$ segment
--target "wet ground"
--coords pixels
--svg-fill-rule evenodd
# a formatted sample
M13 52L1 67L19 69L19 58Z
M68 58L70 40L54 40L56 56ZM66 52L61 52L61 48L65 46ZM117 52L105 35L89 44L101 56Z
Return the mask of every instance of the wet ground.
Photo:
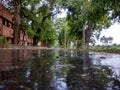
M57 49L58 50L53 49L47 50L43 49L39 50L28 50L24 49L26 50L0 50L0 90L120 90L120 55L101 53L86 52L82 52L75 50L73 50L65 51Z

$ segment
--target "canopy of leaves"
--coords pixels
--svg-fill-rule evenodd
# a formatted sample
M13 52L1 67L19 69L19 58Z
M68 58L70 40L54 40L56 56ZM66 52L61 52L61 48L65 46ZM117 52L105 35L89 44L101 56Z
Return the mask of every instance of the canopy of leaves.
M68 30L67 27L66 18L59 18L55 20L55 23L56 31L58 34L58 40L59 46L64 47L65 41L68 31L66 30Z
M60 34L62 35L59 37L59 41L61 38L61 43L64 42L64 31L67 31L68 35L67 35L70 39L71 40L77 40L82 39L82 37L83 29L87 31L88 30L90 25L92 26L91 29L93 31L97 30L99 31L103 29L104 28L108 28L112 23L116 21L120 22L120 4L119 0L20 0L21 10L20 14L21 16L21 30L23 30L23 32L28 32L29 37L34 39L35 43L37 43L40 41L42 41L46 43L47 44L52 44L57 37L56 38L55 30L53 22L53 16L60 12L60 8L63 8L67 10L67 21L63 22L66 23L61 27L67 27L67 30L62 28ZM5 6L11 10L13 9L13 4L11 3L15 0L0 0L1 3Z
M89 25L92 25L92 32L96 30L101 31L103 29L110 27L111 23L112 25L112 20L117 21L119 21L120 20L119 16L120 17L119 13L120 11L120 2L117 0L109 0L111 1L105 0L67 0L63 1L64 8L67 8L68 12L67 13L67 18L68 24L70 28L70 33L69 33L71 37L75 40L78 39L82 39L82 32L84 28L85 30L89 29Z
M27 1L23 1L21 9L22 23L22 30L26 30L28 33L30 37L34 38L35 43L39 43L37 42L41 41L48 45L48 46L52 44L53 44L56 39L55 31L53 30L55 30L53 24L54 26L53 21L53 17L56 13L57 15L57 12L53 12L55 6L57 2L57 0L25 0Z

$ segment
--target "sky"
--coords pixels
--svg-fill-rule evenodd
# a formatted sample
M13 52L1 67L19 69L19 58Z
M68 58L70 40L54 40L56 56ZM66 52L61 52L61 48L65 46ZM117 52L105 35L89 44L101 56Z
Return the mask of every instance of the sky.
M109 37L113 37L113 43L120 44L120 24L116 23L114 24L109 28L105 30L102 30L100 37L104 36Z
M67 11L68 10L61 9L61 13L57 14L57 18L61 18L66 17L67 13L66 15Z

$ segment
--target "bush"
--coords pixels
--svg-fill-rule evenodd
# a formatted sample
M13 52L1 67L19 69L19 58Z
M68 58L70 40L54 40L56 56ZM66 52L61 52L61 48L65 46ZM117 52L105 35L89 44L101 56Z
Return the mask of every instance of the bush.
M105 52L116 53L120 53L120 45L113 45L111 46L93 46L95 47L91 46L89 49L89 50L99 52Z
M82 40L77 40L77 48L81 47L82 45Z
M8 47L9 45L7 40L6 37L4 37L0 36L0 48Z

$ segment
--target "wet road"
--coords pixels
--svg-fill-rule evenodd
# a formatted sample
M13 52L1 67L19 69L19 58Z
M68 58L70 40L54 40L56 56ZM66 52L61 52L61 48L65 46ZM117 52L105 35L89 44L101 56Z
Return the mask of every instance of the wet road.
M53 49L49 50L42 49L40 50L0 50L0 90L120 90L120 55L103 54L84 52L85 53L75 50L71 50L65 51L57 49L58 50Z

